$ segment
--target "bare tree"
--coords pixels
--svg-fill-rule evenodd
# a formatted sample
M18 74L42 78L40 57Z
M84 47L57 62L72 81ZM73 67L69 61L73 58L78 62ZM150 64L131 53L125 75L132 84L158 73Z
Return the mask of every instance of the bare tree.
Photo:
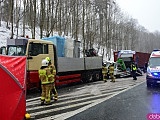
M10 0L9 2L10 8L10 14L11 18L10 16L11 28L11 37L9 38L13 39L14 31L14 22L13 18L14 20L13 14L14 16L14 0Z
M20 32L18 30L20 23L18 22L23 22L23 31L22 35L25 36L25 31L26 27L24 26L28 25L31 31L32 38L36 38L36 27L40 29L40 38L47 36L53 35L54 31L56 31L61 35L70 35L76 40L82 39L82 43L83 51L91 48L96 45L98 50L102 49L102 56L106 50L106 56L110 59L112 53L111 49L117 50L124 49L129 49L139 51L147 52L151 52L155 48L159 48L159 44L160 35L158 31L153 33L151 33L142 26L139 25L136 19L133 18L126 13L123 13L119 7L114 0L53 0L0 0L0 26L2 20L6 22L6 27L11 30L11 34L10 38L13 38L15 34L19 36ZM16 33L13 32L16 27ZM140 47L143 45L145 47ZM85 52L83 55L85 56Z
M45 0L41 0L41 4L40 13L40 38L44 37L43 36L44 25L45 21L45 16L46 18L45 13Z

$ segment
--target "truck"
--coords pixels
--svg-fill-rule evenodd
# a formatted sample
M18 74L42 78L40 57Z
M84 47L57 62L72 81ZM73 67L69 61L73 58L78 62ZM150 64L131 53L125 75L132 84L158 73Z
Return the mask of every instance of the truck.
M62 49L58 48L59 43L61 47L62 44L61 37L55 37L56 39L57 44L55 44L51 41L49 40L35 39L22 38L14 39L8 39L7 42L6 48L4 51L4 46L1 50L2 52L6 51L5 55L16 56L26 56L27 60L27 64L26 85L28 90L35 88L40 88L40 82L38 74L38 70L40 69L41 65L41 61L47 57L50 57L51 61L55 65L57 72L55 83L56 86L61 86L73 83L82 82L88 82L100 80L102 79L102 57L100 56L86 57L68 57L62 56L63 51ZM59 53L60 49L62 52L61 54Z
M153 50L153 51L150 56L147 68L146 79L147 88L148 87L155 86L156 85L160 85L160 50L159 49L157 50Z
M115 73L117 77L126 77L131 76L130 67L130 66L133 61L136 63L138 69L137 70L137 75L140 75L141 76L146 62L148 62L150 55L150 53L136 52L137 51L127 50L121 50L117 51L114 51L114 62L116 62ZM121 66L123 65L124 66L122 70L122 67L119 67L119 60L122 60L124 62Z

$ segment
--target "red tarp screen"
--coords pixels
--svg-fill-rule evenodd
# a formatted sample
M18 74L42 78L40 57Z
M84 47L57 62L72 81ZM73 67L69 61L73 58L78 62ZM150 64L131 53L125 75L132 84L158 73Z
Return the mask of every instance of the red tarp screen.
M26 112L26 85L25 81L26 77L26 57L16 57L0 55L0 120L23 120Z

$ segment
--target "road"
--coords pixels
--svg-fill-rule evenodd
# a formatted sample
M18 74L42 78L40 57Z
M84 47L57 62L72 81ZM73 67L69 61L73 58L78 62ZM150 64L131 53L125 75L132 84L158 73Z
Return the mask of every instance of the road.
M59 96L59 100L51 105L44 106L40 106L40 96L39 98L40 93L27 95L27 111L31 116L32 119L37 120L63 120L68 118L70 120L81 120L85 119L90 120L96 119L113 120L117 119L121 120L125 116L125 120L137 120L136 117L145 118L146 114L148 113L151 106L148 105L148 103L152 97L152 96L149 95L153 92L151 90L151 92L146 89L145 80L145 74L144 76L140 76L137 81L132 80L132 78L126 78L116 79L115 83L99 81L91 83L86 84L82 84L74 86L66 87L58 89ZM140 106L143 110L139 109ZM136 113L140 110L140 113ZM144 119L140 119L138 120L143 120ZM134 113L135 110L135 115Z
M83 112L76 115L67 119L68 120L147 120L148 116L146 115L152 115L153 112L155 115L158 114L157 119L153 118L150 116L152 119L150 120L160 120L160 88L156 87L156 88L147 89L145 83L142 83L134 88L130 89L119 94L109 99L98 105L84 111Z

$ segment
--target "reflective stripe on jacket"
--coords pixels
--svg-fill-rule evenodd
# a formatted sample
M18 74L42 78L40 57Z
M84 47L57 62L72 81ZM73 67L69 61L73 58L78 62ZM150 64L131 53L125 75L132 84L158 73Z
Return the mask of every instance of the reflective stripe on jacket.
M136 71L137 69L137 67L135 65L131 65L131 70Z
M47 70L45 69L41 69L37 72L39 73L39 77L41 81L41 84L49 84L51 82L48 81Z

